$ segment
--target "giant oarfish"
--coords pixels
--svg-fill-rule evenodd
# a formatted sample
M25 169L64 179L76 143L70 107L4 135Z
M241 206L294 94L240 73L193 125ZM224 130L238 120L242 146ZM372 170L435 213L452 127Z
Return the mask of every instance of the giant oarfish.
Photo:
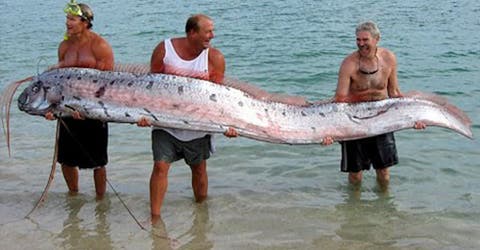
M334 140L341 141L362 138L413 127L416 121L421 121L428 125L439 126L453 130L467 137L472 138L469 118L460 110L437 96L419 94L402 98L392 98L380 101L356 103L318 103L304 106L257 99L253 95L239 89L202 80L165 74L140 74L80 68L63 68L48 71L34 77L33 82L23 92L18 99L18 106L21 110L33 115L44 115L48 110L59 116L67 116L75 111L86 117L110 122L135 123L142 117L149 119L154 126L175 128L216 133L223 133L229 127L234 127L241 136L274 143L297 144L306 144L321 143L326 136L331 136Z

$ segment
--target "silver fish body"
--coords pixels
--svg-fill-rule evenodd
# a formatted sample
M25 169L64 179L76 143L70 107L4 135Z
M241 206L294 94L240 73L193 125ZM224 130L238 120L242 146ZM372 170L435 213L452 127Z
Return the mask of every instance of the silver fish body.
M309 144L320 143L327 135L338 141L357 139L413 127L416 121L421 121L429 125L444 127L455 131L471 139L470 121L464 113L447 102L437 102L421 96L402 98L393 98L374 102L350 103L327 103L302 106L256 99L249 94L238 89L192 78L161 74L134 74L126 72L102 71L80 68L63 68L45 72L34 78L32 84L23 91L18 100L18 105L21 110L33 115L43 115L49 110L60 116L66 116L73 111L77 111L86 117L110 122L135 123L142 117L149 119L154 126L176 128L214 133L223 133L229 127L235 128L239 135L266 142L291 144Z

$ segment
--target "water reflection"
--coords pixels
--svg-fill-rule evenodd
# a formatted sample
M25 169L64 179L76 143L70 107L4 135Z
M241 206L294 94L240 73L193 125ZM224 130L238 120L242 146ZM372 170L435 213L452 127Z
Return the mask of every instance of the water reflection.
M93 222L79 215L84 205L93 203L92 201L85 196L81 195L72 196L68 195L66 197L65 208L68 213L68 215L63 224L63 229L57 237L62 241L62 247L68 249L113 249L110 234L110 224L107 219L107 214L110 209L110 200L107 196L102 200L96 202L94 214L95 218ZM88 213L86 216L91 217ZM88 228L93 225L92 229Z
M400 221L401 213L397 211L393 197L390 196L388 190L383 190L379 187L372 190L365 190L360 186L353 186L349 185L345 190L345 202L337 205L336 210L341 226L336 230L336 234L344 240L355 242L362 246L367 247L368 245L373 246L391 247L395 243L394 238L395 228ZM374 195L373 199L362 198L362 194L367 196Z
M152 249L200 249L205 250L212 249L214 244L208 237L208 233L212 230L213 224L210 220L209 212L207 203L205 202L201 204L195 204L195 208L192 213L192 217L193 219L191 228L186 232L178 236L178 240L168 237L165 224L160 218L152 218L152 236L153 242ZM185 243L180 243L184 239L189 241Z
M152 227L151 231L152 243L152 249L159 250L167 250L178 249L178 241L175 239L171 239L168 235L164 221L159 217L154 216L156 217L152 217Z
M197 206L193 211L194 218L191 229L178 238L180 239L184 236L193 238L190 241L183 245L180 249L200 249L207 250L213 248L213 242L208 238L208 234L211 230L214 224L210 220L208 206L207 202L203 202L205 203L195 205Z

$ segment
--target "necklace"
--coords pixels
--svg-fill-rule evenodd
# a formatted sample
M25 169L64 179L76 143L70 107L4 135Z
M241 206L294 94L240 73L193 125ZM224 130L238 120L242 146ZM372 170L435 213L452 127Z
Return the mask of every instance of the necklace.
M376 65L376 69L375 69L371 71L366 70L361 68L361 55L359 54L358 66L359 72L363 74L370 75L377 73L379 69L379 60L377 54L377 50L375 51Z

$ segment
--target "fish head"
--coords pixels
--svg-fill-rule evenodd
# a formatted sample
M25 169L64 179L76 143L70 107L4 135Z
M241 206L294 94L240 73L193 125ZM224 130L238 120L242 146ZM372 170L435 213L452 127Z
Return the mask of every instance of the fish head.
M48 81L48 79L42 79L41 74L39 77L35 77L32 82L21 94L18 99L18 106L20 110L33 115L45 115L49 111L51 111L54 107L58 106L62 99L61 89L61 85L52 81Z

